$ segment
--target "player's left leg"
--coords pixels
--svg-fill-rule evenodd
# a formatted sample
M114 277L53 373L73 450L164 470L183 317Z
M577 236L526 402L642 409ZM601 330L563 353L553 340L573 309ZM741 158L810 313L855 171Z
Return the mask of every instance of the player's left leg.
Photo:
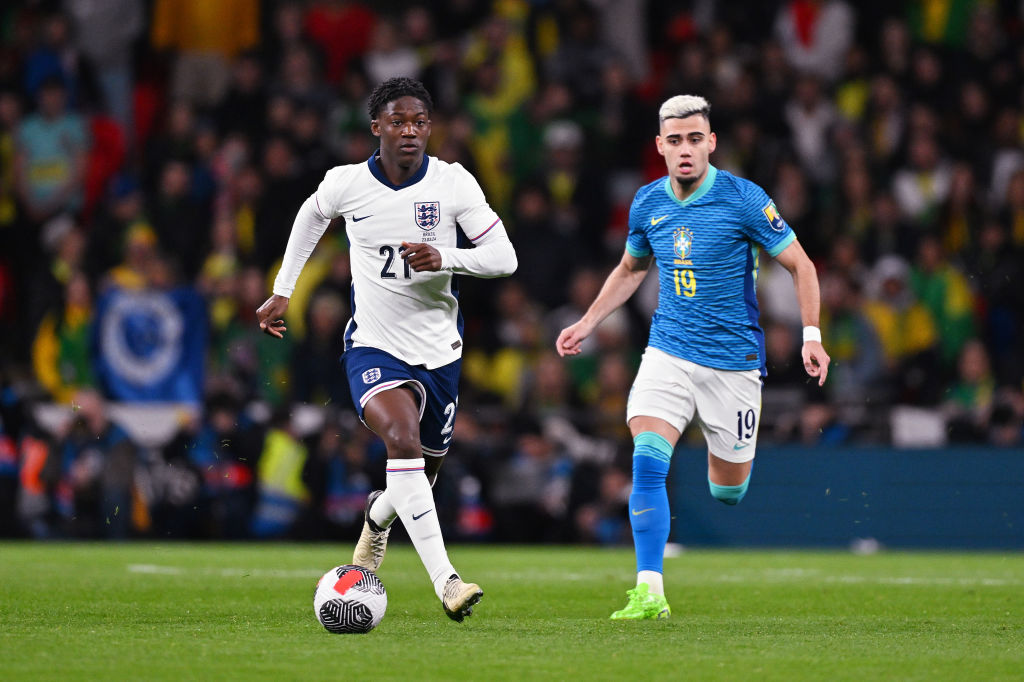
M756 447L761 405L761 382L758 370L731 371L702 368L694 375L698 393L697 408L699 423L708 445L708 482L711 495L725 504L736 505L742 500L748 489Z
M383 351L369 348L355 348L346 352L344 360L351 390L361 418L384 442L387 449L387 491L368 500L364 529L381 541L381 531L386 531L373 517L381 498L387 495L387 503L381 510L391 507L402 521L427 571L447 615L458 622L472 613L472 607L483 595L478 585L462 581L450 562L444 544L431 486L426 474L426 457L437 460L447 452L455 418L460 362L455 362L435 370L409 366ZM380 555L374 557L374 546L361 553L358 546L353 560L362 559L378 565L383 556L383 546L379 547ZM435 476L440 465L438 461L430 466ZM387 542L384 534L381 544Z
M385 489L372 491L368 496L364 512L364 524L353 554L353 563L377 571L383 560L391 527L398 514L392 502L389 492ZM425 465L424 471L432 488L435 484L444 456L431 456L424 452Z
M721 458L708 451L708 481L711 495L723 503L730 505L736 505L742 500L747 491L752 471L753 460L742 462L732 462Z

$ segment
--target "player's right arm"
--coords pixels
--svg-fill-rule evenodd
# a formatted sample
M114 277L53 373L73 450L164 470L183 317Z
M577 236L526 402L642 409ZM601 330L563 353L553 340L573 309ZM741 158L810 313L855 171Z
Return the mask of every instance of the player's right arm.
M292 227L281 266L274 283L273 294L257 310L258 325L265 333L282 339L285 329L283 318L298 278L306 262L333 219L342 213L329 202L329 198L341 196L341 186L344 181L343 168L339 167L329 171L317 191L306 199L298 211Z
M576 323L562 330L556 342L556 349L560 356L579 354L581 344L606 317L623 304L634 294L647 274L653 261L653 255L637 257L630 254L627 249L619 263L608 276L598 295L582 318Z

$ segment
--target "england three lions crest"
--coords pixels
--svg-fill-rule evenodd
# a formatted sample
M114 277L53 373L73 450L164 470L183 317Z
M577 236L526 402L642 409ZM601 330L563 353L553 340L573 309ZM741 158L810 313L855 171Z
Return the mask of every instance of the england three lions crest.
M433 202L416 202L414 206L416 225L421 229L427 231L432 229L438 225L440 221L440 211L439 202L435 201Z

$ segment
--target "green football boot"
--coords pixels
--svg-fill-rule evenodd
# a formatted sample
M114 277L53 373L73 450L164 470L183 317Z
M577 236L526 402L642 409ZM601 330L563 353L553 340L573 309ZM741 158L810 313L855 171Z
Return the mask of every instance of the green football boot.
M645 619L668 619L672 612L666 598L662 595L649 594L649 585L641 582L633 589L627 591L628 603L624 608L611 614L610 618L615 620L624 619L640 620Z

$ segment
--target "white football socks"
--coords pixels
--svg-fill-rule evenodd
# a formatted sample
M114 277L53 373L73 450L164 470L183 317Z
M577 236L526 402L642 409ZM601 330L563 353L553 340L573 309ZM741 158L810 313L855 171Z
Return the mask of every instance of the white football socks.
M392 503L390 498L389 489L385 489L382 494L375 499L369 510L369 518L382 529L386 529L393 523L397 515L397 512Z
M424 472L424 458L412 459L388 459L386 479L388 495L428 573L438 598L442 598L444 586L451 575L457 573L449 560L445 549L431 488ZM373 507L378 507L380 497Z
M390 494L386 488L382 494L377 497L372 504L369 512L369 516L379 528L384 529L388 528L394 521L397 516L397 512L391 501ZM429 482L432 488L438 476L435 472L434 480Z
M655 571L645 570L640 570L637 575L637 584L646 583L649 587L649 594L664 596L663 578L663 574Z

